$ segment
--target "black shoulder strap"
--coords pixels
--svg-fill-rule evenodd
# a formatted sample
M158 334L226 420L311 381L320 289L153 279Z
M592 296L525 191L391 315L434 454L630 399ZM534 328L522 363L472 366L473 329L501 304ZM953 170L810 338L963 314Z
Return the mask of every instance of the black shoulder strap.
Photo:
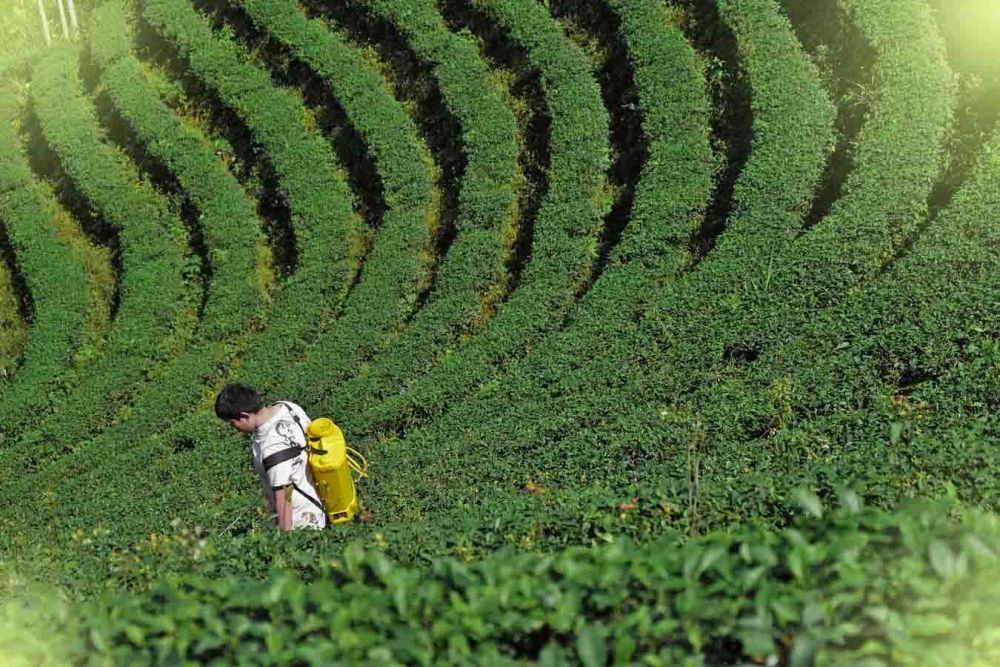
M298 492L308 500L320 510L325 516L325 507L320 501L304 491L293 482L292 481L292 486L294 490Z
M278 465L289 460L296 458L306 448L298 446L292 446L268 456L261 461L265 471L268 471Z

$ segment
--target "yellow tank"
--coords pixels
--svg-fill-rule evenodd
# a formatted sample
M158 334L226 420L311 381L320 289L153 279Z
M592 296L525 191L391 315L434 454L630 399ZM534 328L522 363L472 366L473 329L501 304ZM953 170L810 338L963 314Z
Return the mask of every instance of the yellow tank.
M357 511L358 503L347 446L341 429L329 418L319 418L312 421L306 431L309 446L308 459L315 485L324 505L328 520L332 524L340 524L350 522Z

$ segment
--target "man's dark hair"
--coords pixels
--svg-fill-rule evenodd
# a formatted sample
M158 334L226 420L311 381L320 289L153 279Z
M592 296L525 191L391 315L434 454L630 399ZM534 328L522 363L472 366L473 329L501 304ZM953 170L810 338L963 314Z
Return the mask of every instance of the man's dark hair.
M239 419L242 413L256 413L262 408L262 400L259 391L252 386L241 384L227 384L216 397L215 406L216 415L221 419L227 420L232 419Z

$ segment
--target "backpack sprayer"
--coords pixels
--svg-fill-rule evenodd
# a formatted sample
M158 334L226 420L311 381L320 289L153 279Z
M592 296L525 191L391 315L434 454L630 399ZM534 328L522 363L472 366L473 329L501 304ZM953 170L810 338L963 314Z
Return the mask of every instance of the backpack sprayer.
M295 455L306 450L308 463L313 480L329 524L334 525L349 523L354 517L359 507L355 483L357 479L367 478L367 459L356 450L347 446L341 429L329 418L318 418L302 431L306 441L305 447L296 448ZM255 507L263 498L262 493L238 515L218 536L225 534L247 513ZM301 429L301 423L293 411L293 417Z
M329 418L319 418L312 421L305 431L308 450L308 461L315 486L322 502L329 523L335 525L350 522L357 512L358 504L354 475L360 479L367 477L367 461L359 452L347 446L341 429Z

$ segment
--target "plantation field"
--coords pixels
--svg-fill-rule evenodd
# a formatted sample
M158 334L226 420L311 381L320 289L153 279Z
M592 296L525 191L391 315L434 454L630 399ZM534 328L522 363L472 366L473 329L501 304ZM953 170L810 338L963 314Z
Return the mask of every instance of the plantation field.
M48 44L34 2L0 0L0 503L0 635L16 664L729 665L997 665L1000 558L1000 1L962 0L76 0L79 31L47 0ZM335 420L371 464L356 522L320 532L278 533L262 507L240 515L257 491L246 439L213 415L214 394L236 380Z

